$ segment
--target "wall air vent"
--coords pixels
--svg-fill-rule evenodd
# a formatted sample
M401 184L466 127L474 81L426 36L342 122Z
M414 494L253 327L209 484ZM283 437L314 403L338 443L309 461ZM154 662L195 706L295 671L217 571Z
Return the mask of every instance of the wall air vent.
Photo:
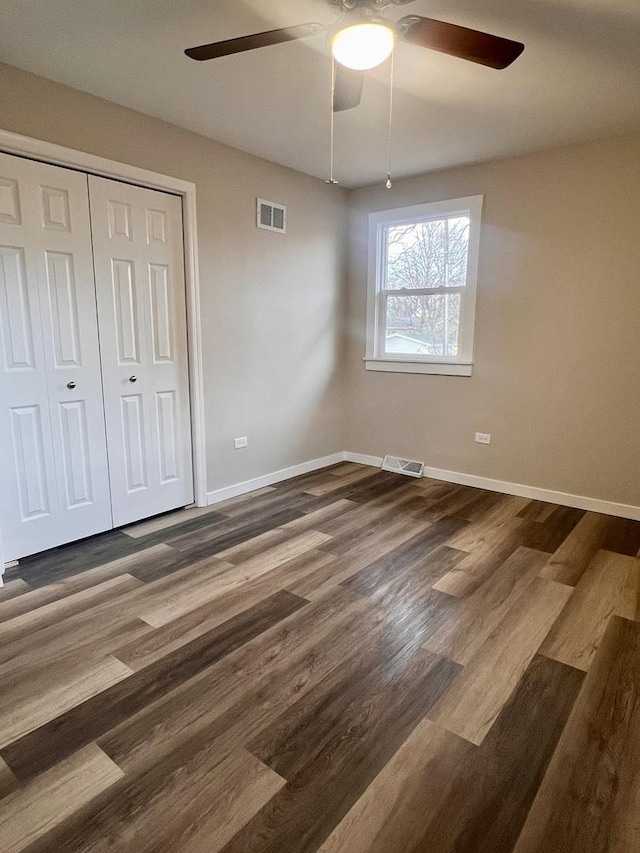
M413 460L408 460L388 455L385 455L382 464L381 469L387 471L403 474L409 476L420 478L423 477L424 463Z
M257 201L257 227L261 229L282 233L286 233L287 215L287 207L282 205L258 198Z

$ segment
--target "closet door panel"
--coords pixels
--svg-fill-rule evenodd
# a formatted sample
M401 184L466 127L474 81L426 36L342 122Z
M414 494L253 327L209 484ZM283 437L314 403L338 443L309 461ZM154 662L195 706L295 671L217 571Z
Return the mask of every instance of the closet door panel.
M193 482L190 425L181 202L178 197L91 176L89 180L99 321L114 523L118 526L193 502Z
M0 512L6 559L13 559L111 528L111 515L98 342L87 185L86 175L0 153L0 331L2 338L0 362L0 468L3 484Z

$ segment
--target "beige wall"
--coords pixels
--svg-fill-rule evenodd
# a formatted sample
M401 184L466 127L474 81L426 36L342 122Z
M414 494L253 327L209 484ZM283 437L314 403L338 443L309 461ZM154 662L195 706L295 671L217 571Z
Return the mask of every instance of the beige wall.
M347 444L350 451L379 455L389 452L423 460L430 466L640 506L640 138L638 134L396 181L391 192L378 185L352 192L349 302L348 411ZM470 378L366 372L364 366L367 212L475 194L484 194L474 374ZM485 447L474 442L475 430L493 434L492 444Z
M341 308L346 202L345 191L146 116L5 65L0 65L0 128L195 182L197 193L209 491L343 449L343 399L338 359L341 355L338 318ZM258 230L255 225L255 196L288 204L288 232L286 236ZM248 449L233 451L233 437L248 435Z
M346 355L341 346L346 192L121 107L0 64L0 127L195 182L197 186L210 491L342 449L376 455L391 452L423 459L430 466L640 506L640 452L638 446L640 366L640 136L628 136L396 181L391 192L380 186L350 192L351 224ZM368 211L475 194L484 194L474 375L469 378L365 372L363 365L366 276L366 220ZM289 205L289 234L285 237L255 229L254 206L257 194ZM487 447L473 443L474 431L492 432L494 442ZM248 434L249 448L234 452L233 436Z

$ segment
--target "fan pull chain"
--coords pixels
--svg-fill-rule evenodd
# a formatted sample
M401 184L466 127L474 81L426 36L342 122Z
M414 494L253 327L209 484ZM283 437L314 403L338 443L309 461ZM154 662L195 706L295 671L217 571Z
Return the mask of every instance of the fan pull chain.
M330 178L324 182L331 185L339 184L334 177L334 158L335 118L334 105L335 99L336 77L336 60L332 57L331 91L330 114Z
M388 163L387 180L385 186L389 191L392 187L391 171L392 165L392 130L393 108L394 69L394 65L395 47L392 51L390 58L390 81L389 104L388 138Z

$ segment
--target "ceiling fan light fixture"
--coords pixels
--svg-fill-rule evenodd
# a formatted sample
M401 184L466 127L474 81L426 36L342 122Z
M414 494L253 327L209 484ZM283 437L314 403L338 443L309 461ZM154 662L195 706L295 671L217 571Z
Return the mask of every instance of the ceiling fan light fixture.
M346 26L336 32L331 41L332 53L336 61L350 69L362 71L371 69L379 65L389 57L393 50L395 38L395 33L392 26L376 21L366 21Z

